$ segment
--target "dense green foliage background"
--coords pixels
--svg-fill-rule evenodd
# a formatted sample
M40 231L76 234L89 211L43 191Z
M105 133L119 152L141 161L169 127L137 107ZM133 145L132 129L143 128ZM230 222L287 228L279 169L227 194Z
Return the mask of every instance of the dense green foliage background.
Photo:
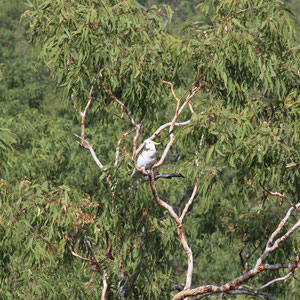
M159 81L163 79L174 82L177 95L181 95L200 75L206 74L207 88L201 91L193 101L194 114L188 127L175 130L176 142L159 172L181 172L186 178L158 181L157 186L162 198L179 210L190 197L193 180L200 179L200 186L197 198L184 224L184 230L194 254L195 261L193 285L221 284L243 273L238 252L249 247L255 251L249 262L253 264L263 249L268 236L276 227L288 208L287 204L273 197L267 198L260 185L283 193L295 202L299 197L299 66L300 4L297 0L285 2L293 15L269 1L264 5L254 1L240 1L242 7L257 5L257 12L241 15L229 14L236 8L227 6L214 10L219 2L195 1L138 1L145 7L158 6L145 12L131 1L97 1L91 6L88 1L48 1L34 1L27 6L20 0L0 0L0 167L0 265L0 297L4 299L21 298L99 299L102 291L102 279L89 263L74 257L70 252L69 245L80 255L100 259L109 256L102 265L108 273L109 299L125 298L130 299L168 299L176 293L170 289L174 283L184 283L186 266L184 253L177 239L174 224L165 211L155 203L147 182L132 188L129 180L133 167L131 159L132 136L122 142L119 166L114 168L116 143L129 127L109 112L107 106L118 112L118 107L102 88L98 73L102 72L105 83L126 105L137 120L145 119L143 138L149 137L161 124L169 122L174 113L175 102L168 86ZM100 170L87 152L77 144L73 132L80 133L80 112L85 107L91 84L94 85L93 104L86 118L86 136L105 165L105 170ZM265 290L279 299L296 299L300 292L299 282L292 278L285 282L279 282ZM299 232L270 257L270 263L291 261L300 249ZM286 274L282 270L271 273L264 273L250 283L256 288L271 279ZM174 10L172 21L164 28L171 11L159 8L168 3ZM161 153L168 141L168 132L159 136ZM116 183L113 194L106 177ZM222 16L227 13L230 17L228 23L222 22ZM187 111L180 120L192 117ZM194 159L199 159L199 168L194 167ZM94 253L89 249L88 240L92 243ZM199 144L204 135L204 144ZM35 46L28 42L33 39Z

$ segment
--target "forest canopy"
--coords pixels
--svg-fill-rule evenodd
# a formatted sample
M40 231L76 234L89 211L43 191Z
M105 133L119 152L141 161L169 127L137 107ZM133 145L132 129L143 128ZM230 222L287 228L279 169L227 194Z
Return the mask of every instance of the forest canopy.
M299 162L300 54L299 34L300 4L295 0L183 1L50 0L16 1L2 0L0 20L0 230L1 298L122 299L195 299L223 297L227 299L297 299L300 292L299 280L300 242ZM141 157L148 154L145 140L155 141L155 160L146 166L141 164ZM137 181L130 178L135 171L141 173Z

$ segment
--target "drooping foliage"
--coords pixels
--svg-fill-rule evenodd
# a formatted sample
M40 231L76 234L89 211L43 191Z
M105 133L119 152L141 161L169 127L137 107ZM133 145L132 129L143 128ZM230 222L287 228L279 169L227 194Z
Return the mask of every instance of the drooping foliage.
M161 99L161 91L157 87L160 79L166 77L174 80L176 76L180 54L178 47L174 50L174 45L177 41L172 39L168 34L163 31L161 16L154 11L143 11L131 1L126 2L112 1L103 3L99 1L89 4L85 1L68 2L62 1L55 2L47 1L31 16L35 18L34 25L31 30L32 35L43 39L43 53L47 61L47 65L55 72L59 84L64 86L65 97L70 98L71 94L76 103L81 102L83 106L82 99L86 99L86 89L92 85L95 85L97 97L97 104L101 116L105 118L104 108L112 101L102 88L98 88L100 84L99 72L103 74L105 84L109 83L109 87L116 96L125 99L125 103L132 113L137 113L139 117L155 116L153 109L155 103ZM160 103L165 106L164 101ZM33 3L30 7L35 7Z
M251 251L249 265L254 264L269 237L289 207L287 203L269 195L267 191L279 192L295 203L299 196L299 117L300 57L290 14L279 1L205 1L186 11L195 13L180 32L164 21L172 14L170 7L143 9L133 1L49 1L35 0L28 3L28 10L24 13L32 40L41 48L41 56L60 88L65 105L59 104L44 83L44 73L33 75L32 63L25 63L18 54L5 53L1 45L4 70L0 96L4 111L10 114L0 127L1 191L0 239L1 275L1 298L32 297L100 299L104 284L96 266L80 257L101 260L100 267L107 273L108 299L168 299L177 292L171 290L172 286L185 280L186 258L176 235L176 226L168 214L154 200L148 182L132 185L129 178L132 171L132 135L121 141L119 163L115 167L115 148L123 133L133 128L122 120L125 113L107 90L123 102L134 119L143 124L142 139L149 137L160 126L171 121L177 104L165 80L172 82L179 98L195 80L206 85L191 101L193 112L185 110L178 121L190 120L188 126L174 128L176 140L159 172L164 173L180 172L185 178L159 179L156 184L160 197L180 212L191 195L194 180L199 182L197 196L185 219L183 229L195 257L193 285L222 284L243 273L239 253L244 254L248 247ZM92 88L92 103L86 114L86 136L105 168L99 169L88 152L77 145L73 132L80 133L81 112L86 106ZM292 261L300 249L299 232L283 244L279 250L270 256L268 263ZM268 291L279 299L296 299L300 290L293 278L286 282L269 286ZM264 273L250 283L257 288L263 283L286 274L283 269L272 273ZM169 132L163 131L157 139L162 143L157 147L159 158L169 139ZM16 49L14 31L7 30L12 48ZM20 68L13 64L9 70L6 66L13 61L25 64ZM18 103L14 112L12 103Z

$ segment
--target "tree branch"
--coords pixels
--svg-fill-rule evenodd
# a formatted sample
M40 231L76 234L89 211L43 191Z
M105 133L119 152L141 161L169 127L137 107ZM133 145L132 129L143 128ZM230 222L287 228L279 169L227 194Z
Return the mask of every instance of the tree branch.
M123 116L123 111L121 116L120 116L112 111L111 106L110 108L110 104L107 104L107 106L111 113L117 117L118 118L124 121L125 121L124 117Z
M290 277L293 275L293 272L289 272L288 274L282 277L274 279L260 287L259 290L263 289L276 282L288 279Z
M88 149L85 144L85 139L84 141L85 135L85 119L87 111L91 103L92 99L93 85L90 90L87 104L83 112L81 112L81 135L82 143L81 143L84 148Z
M180 217L180 221L182 222L189 208L193 201L197 191L198 185L198 181L197 181L194 186L192 194L189 200L185 206L185 207Z
M172 94L175 99L177 102L178 103L180 103L180 99L178 99L174 91L174 85L170 82L162 80L161 79L162 82L167 84L170 85Z
M204 85L197 86L191 91L192 86L196 83L196 81L180 99L178 99L174 91L172 82L161 81L170 85L173 96L176 100L177 104L174 116L171 122L163 125L152 135L150 139L154 138L165 128L169 127L170 139L167 145L164 150L162 155L159 161L152 166L150 174L150 186L154 197L157 203L162 207L167 210L170 215L176 223L177 231L180 242L187 256L188 270L187 268L186 280L185 284L184 289L190 289L192 280L193 266L193 258L192 251L187 242L183 233L182 222L185 215L195 196L197 188L197 183L195 186L192 195L190 199L186 205L184 210L180 218L175 212L173 208L169 204L164 201L160 199L157 190L155 186L155 179L154 170L160 166L164 161L168 152L173 144L175 140L175 136L172 132L177 123L176 122L179 116L186 106L195 95ZM190 92L185 101L180 108L181 99L189 92ZM185 126L189 121L184 123ZM190 105L190 109L192 110Z
M291 206L295 207L295 204L289 199L282 194L278 192L273 192L264 187L261 183L259 183L263 190L268 193L268 194L273 196L277 196L284 200L285 201Z
M160 178L166 179L179 178L184 178L184 176L182 174L178 173L164 173L162 174L156 174L154 179L156 180Z
M131 133L137 130L135 129L137 128L132 128L134 129L129 130L122 135L117 144L116 149L115 164L116 167L118 165L119 153L120 145L123 139L129 135Z
M73 132L74 136L78 137L81 140L81 144L79 141L78 144L82 146L83 146L82 144L83 141L85 144L84 148L89 150L94 160L98 166L98 167L102 169L104 167L102 163L100 161L95 153L95 152L92 147L87 141L82 139L83 138L78 135L74 133Z
M97 156L91 145L85 140L85 120L87 111L90 105L91 105L92 99L93 85L90 90L87 104L83 112L81 112L81 136L76 135L78 134L72 133L82 141L80 143L78 142L82 147L90 151L91 154L98 167L102 169L103 167L103 165L97 157Z
M106 295L108 288L107 277L107 275L104 269L102 275L101 273L103 284L103 288L101 296L101 300L105 300L106 299Z
M65 234L63 230L62 229L62 233L65 239L66 239L67 245L72 255L84 261L90 262L90 266L95 266L95 271L101 274L102 279L103 283L103 288L101 298L101 300L105 300L106 298L106 294L108 289L107 276L106 271L99 265L103 262L110 257L107 255L102 259L98 261L95 258L94 251L93 251L91 243L87 237L85 235L85 242L88 246L91 257L91 258L84 257L78 254L74 251L73 250L71 245L70 238Z
M175 222L177 227L178 236L183 248L186 253L188 261L188 268L186 277L186 281L184 289L189 289L191 285L193 268L193 257L192 252L186 241L184 234L183 235L182 223L180 219L173 209L169 204L162 200L160 198L158 194L157 190L155 186L154 171L153 167L151 170L150 179L150 186L154 197L157 203L162 207L167 210Z
M126 107L123 102L118 99L108 88L104 83L103 76L101 72L99 74L100 81L102 86L108 95L118 103L121 107L122 111L124 111L127 115L129 119L132 126L134 127L138 126L137 125Z
M231 293L231 290L236 289L246 282L250 279L254 277L263 271L268 270L275 270L283 268L288 268L292 266L291 264L278 264L272 265L264 264L264 262L271 252L277 249L279 245L295 232L300 226L300 219L283 235L279 238L273 243L275 236L279 233L286 222L291 215L293 211L298 210L300 206L300 202L295 205L296 206L290 208L275 230L271 235L267 243L264 251L258 259L254 268L242 275L220 286L214 285L210 285L200 286L195 288L189 289L184 290L176 294L172 299L175 300L183 299L189 296L196 296L200 295L227 292ZM299 260L297 255L296 262L297 260L297 265L294 269L298 268Z
M232 295L250 295L258 298L263 300L267 299L268 300L275 300L273 297L268 294L264 292L259 291L250 289L245 287L238 287L240 288L229 291L225 292L225 294ZM197 300L213 295L213 293L207 293L191 298L191 300Z

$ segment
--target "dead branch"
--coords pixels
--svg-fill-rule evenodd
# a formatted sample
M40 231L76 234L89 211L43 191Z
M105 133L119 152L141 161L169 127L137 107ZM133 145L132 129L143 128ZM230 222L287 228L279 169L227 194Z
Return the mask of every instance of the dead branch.
M160 178L166 179L179 178L184 178L184 176L182 174L178 173L164 173L162 174L156 174L154 179L156 180Z

